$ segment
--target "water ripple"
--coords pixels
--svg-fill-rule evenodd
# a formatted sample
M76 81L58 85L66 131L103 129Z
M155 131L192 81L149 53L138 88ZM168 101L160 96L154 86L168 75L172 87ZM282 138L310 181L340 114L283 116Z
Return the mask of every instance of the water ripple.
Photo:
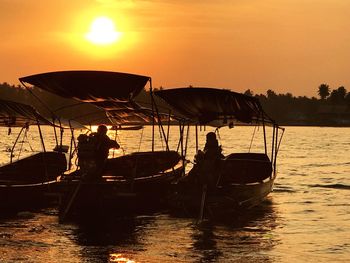
M315 187L326 188L339 189L346 190L350 190L350 185L338 184L333 184L323 185L319 184L315 184L313 185L309 185L309 187Z

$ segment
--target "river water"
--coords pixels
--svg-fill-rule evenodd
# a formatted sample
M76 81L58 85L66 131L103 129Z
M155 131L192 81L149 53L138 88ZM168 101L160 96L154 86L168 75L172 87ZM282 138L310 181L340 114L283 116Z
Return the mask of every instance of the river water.
M59 224L56 207L47 208L37 211L25 211L11 215L2 215L0 219L0 262L7 262L240 262L350 262L350 128L287 127L281 146L278 159L278 174L273 191L265 202L254 209L227 219L223 222L206 221L198 226L196 219L184 217L176 217L165 211L131 217L111 217L87 223L75 222ZM226 154L232 152L243 152L249 150L253 129L246 127L236 127L231 130L220 131L220 141ZM151 145L151 128L147 127L142 131L123 131L118 134L117 138L124 148L115 153L115 155L146 149ZM9 150L14 140L7 130L1 130L0 160L3 163L9 160ZM23 144L22 153L29 154L34 146L39 147L37 132L27 136L31 145ZM188 159L193 157L195 145L194 140L189 140ZM200 132L199 146L203 148L205 135L210 129ZM46 140L49 148L54 145L52 133ZM176 134L171 139L171 145L176 148ZM254 140L251 149L262 145ZM157 147L162 147L157 135ZM171 132L177 132L176 127Z

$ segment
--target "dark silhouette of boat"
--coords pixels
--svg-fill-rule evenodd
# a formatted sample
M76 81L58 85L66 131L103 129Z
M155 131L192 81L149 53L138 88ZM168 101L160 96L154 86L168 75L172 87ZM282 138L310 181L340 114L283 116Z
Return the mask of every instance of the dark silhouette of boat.
M59 72L51 72L24 77L20 79L23 85L30 84L47 91L66 98L72 98L81 103L88 103L105 112L105 120L94 120L94 125L105 124L116 126L128 126L153 125L152 150L145 152L136 152L122 156L108 159L103 168L97 172L100 176L94 176L79 167L74 171L64 174L59 180L59 191L61 195L60 217L62 221L71 214L97 213L97 211L106 211L124 214L125 210L135 211L142 209L150 209L160 205L171 187L171 183L183 174L185 162L176 151L170 151L168 145L165 150L157 151L154 147L154 127L161 116L158 111L156 119L154 110L142 107L134 101L135 96L144 88L147 83L151 83L151 77L124 73L100 71L63 71ZM82 119L78 112L74 120ZM91 180L92 176L100 180Z
M215 160L205 159L194 164L194 168L178 181L173 193L169 199L172 206L196 215L201 220L205 217L214 217L241 209L251 208L258 204L272 191L276 173L276 160L280 143L284 130L264 112L257 98L226 90L211 88L191 88L179 88L156 91L155 94L164 100L177 114L182 116L183 125L195 125L196 131L196 149L198 153L198 126L213 126L218 128L226 126L230 128L240 124L244 125L253 124L261 126L264 140L262 152L231 153L226 156L221 156ZM266 131L266 127L271 127L270 147L268 147Z
M21 128L12 148L9 150L10 156L10 162L0 167L0 208L4 210L12 210L32 208L48 203L49 199L48 194L51 188L57 183L56 178L64 172L67 168L67 161L64 153L60 151L46 151L41 129L41 125L48 125L53 126L53 124L42 116L31 106L16 102L5 100L0 100L0 126L9 128L9 136L13 127ZM18 160L13 159L17 144L22 149L23 140L26 136L29 127L34 125L38 127L42 148L42 152L35 152L31 155L20 159L20 149L18 155ZM18 142L21 137L22 141Z
M143 125L135 125L129 126L131 125L126 126L116 125L118 126L114 126L110 129L113 130L139 130L143 128Z

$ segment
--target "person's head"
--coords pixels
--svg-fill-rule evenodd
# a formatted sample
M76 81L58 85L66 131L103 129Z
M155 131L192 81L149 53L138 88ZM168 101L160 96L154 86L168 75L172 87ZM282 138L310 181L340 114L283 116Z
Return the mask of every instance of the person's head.
M206 139L208 141L215 141L216 139L216 134L213 132L209 132L208 134L207 132Z
M98 134L107 134L107 130L108 130L106 126L104 125L99 125L97 131Z

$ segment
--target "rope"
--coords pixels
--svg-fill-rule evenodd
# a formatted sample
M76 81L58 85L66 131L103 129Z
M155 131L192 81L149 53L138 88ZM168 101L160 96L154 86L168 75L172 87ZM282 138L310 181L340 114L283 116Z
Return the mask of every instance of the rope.
M19 150L17 161L19 160L22 150L24 142L24 139L25 135L23 135L23 137L21 143L20 152ZM26 129L24 134L25 134L26 134L27 130L28 129Z
M32 94L33 97L39 101L39 103L41 103L46 110L52 114L52 117L53 119L57 117L56 115L44 101L40 99L40 97L35 94L32 89L28 87L21 81L22 84L30 94Z
M221 136L220 138L219 128L221 127L217 127L215 130L216 135L217 134L219 141L220 142L221 142ZM220 143L220 144L221 144L222 143Z
M255 136L256 128L258 126L257 124L254 128L253 134L251 140L250 145L248 151L249 154L252 146L253 140Z
M24 137L25 137L27 141L31 151L34 152L34 150L31 145L30 142L30 141L27 136L27 129L24 135Z
M125 155L125 151L124 147L120 146L122 145L122 143L118 134L116 130L116 137L119 142L120 148L123 152L123 155ZM113 153L114 155L114 152Z

